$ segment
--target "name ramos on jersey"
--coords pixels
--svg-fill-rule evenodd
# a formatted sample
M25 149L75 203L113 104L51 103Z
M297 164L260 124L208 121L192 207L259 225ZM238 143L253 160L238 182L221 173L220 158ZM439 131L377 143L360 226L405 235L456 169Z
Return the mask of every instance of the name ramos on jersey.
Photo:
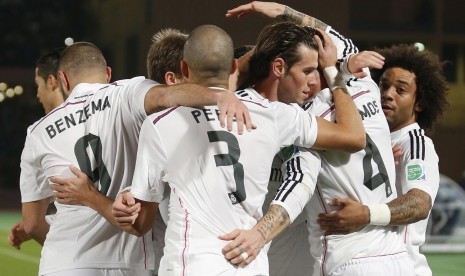
M49 135L50 139L53 139L57 134L61 133L70 128L77 125L85 122L94 114L98 111L103 111L107 108L112 108L109 101L108 96L103 99L99 99L91 102L83 107L82 109L74 111L74 112L64 116L64 117L60 118L51 124L46 127L47 134Z

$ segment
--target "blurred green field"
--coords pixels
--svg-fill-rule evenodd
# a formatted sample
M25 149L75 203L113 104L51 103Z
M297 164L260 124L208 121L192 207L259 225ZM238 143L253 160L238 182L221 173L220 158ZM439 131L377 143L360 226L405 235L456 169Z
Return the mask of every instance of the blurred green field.
M10 246L7 241L9 229L20 219L20 212L0 212L0 276L22 276L37 275L40 253L41 247L33 241L28 242L23 245L19 251ZM427 257L434 276L465 276L465 254L429 254Z

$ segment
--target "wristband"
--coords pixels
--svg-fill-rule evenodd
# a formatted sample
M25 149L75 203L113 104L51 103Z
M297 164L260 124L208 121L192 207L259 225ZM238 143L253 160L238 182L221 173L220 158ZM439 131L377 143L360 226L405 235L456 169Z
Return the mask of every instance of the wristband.
M391 219L391 213L389 208L387 204L380 204L376 205L369 205L367 206L370 212L370 225L378 225L383 226L388 225Z
M323 71L324 75L330 89L333 90L331 89L335 86L336 78L338 74L338 69L335 67L337 66L330 66L323 69Z

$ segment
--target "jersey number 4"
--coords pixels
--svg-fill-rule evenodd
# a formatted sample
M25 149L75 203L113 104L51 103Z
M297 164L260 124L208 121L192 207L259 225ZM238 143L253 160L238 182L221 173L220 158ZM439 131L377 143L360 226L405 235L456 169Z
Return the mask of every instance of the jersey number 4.
M224 166L233 166L234 176L235 181L236 185L236 191L227 194L231 200L232 204L238 204L246 199L246 193L244 183L244 172L243 165L238 162L240 155L240 150L238 141L236 137L230 133L225 131L210 131L207 132L210 143L217 142L226 142L228 149L228 154L218 154L214 155L215 162L217 167Z
M100 181L100 188L99 190L101 193L106 195L110 186L111 178L104 163L102 159L102 146L100 138L97 136L92 134L88 134L80 138L76 143L74 149L75 154L80 168L87 176L91 178L93 182ZM93 155L93 158L89 157Z
M387 171L379 151L377 147L370 137L366 134L366 140L367 144L365 149L366 154L363 159L364 181L365 186L372 191L384 183L385 185L386 197L389 197L392 193L390 182ZM377 165L379 173L373 175L372 160Z

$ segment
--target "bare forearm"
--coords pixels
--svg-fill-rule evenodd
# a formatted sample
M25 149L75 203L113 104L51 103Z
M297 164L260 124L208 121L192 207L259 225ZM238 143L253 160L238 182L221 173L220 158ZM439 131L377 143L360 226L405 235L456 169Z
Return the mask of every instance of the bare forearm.
M49 230L49 224L43 219L37 226L33 231L28 233L31 237L33 239L41 245L43 245L47 234Z
M112 208L113 200L110 198L102 194L96 190L94 190L88 198L87 196L87 202L86 200L85 205L95 210L114 226L118 226L118 225L112 213Z
M218 94L218 90L214 90L194 84L180 84L178 85L173 85L169 86L165 85L161 85L151 88L145 97L145 107L147 115L156 112L161 111L167 108L178 106L191 106L193 107L217 104Z
M29 236L40 244L43 245L46 236L49 230L49 225L45 219L46 211L50 202L50 198L45 198L40 200L32 202L26 202L22 204L22 208L23 224L24 230Z
M412 189L412 190L388 203L388 206L391 212L391 218L390 225L403 225L412 223L416 222L420 220L426 219L432 206L431 201L431 197L425 192L418 189Z
M337 133L333 135L333 139L343 139L338 142L345 146L341 149L350 152L356 152L364 148L366 144L366 139L365 130L358 110L350 96L345 89L337 88L333 92L333 99L336 111L335 120L338 129Z
M310 26L314 28L318 28L324 30L329 26L325 23L315 18L295 10L287 6L285 6L283 17L287 20L291 21L297 24L308 26Z
M279 205L273 204L265 215L257 224L253 229L259 231L264 239L265 239L266 243L274 238L286 228L290 225L290 220L289 216L287 212L283 207Z

